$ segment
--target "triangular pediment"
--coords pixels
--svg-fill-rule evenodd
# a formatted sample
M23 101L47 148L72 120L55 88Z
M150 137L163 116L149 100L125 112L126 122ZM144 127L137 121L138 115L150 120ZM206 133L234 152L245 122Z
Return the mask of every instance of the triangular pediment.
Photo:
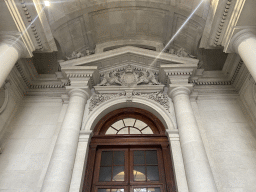
M122 66L129 64L135 65L137 64L142 67L147 67L154 69L159 69L159 66L165 64L197 64L199 60L185 57L179 57L175 55L167 53L160 53L155 51L129 46L128 46L105 52L83 57L76 59L60 62L61 67L64 68L73 66L97 66L98 70L100 71Z

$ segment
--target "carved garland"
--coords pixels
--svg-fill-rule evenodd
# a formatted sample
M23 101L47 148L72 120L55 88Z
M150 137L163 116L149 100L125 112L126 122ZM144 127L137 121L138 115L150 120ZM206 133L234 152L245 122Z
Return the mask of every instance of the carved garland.
M167 94L162 92L145 93L137 92L127 93L123 92L121 93L103 94L97 94L93 95L90 101L89 106L89 112L93 111L94 108L109 100L113 99L119 97L117 98L123 97L127 97L127 101L131 101L131 97L137 96L139 97L143 97L157 102L161 105L169 112L169 98Z

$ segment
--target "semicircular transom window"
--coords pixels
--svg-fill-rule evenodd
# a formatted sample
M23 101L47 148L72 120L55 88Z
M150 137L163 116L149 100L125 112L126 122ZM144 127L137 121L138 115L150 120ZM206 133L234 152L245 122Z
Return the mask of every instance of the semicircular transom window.
M105 134L107 135L114 134L153 134L153 132L151 128L145 123L142 121L138 119L132 118L126 118L119 120L112 124L107 130Z

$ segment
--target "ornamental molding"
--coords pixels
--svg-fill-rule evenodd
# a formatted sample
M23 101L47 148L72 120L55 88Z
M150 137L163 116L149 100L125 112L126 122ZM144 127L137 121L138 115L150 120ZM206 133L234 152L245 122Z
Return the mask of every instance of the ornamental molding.
M5 0L5 2L14 21L16 25L18 30L21 34L21 35L19 38L24 42L27 52L28 55L25 56L29 57L32 57L33 55L32 53L35 49L35 47L31 38L28 31L26 26L19 11L18 10L17 6L14 0Z
M110 72L106 72L102 74L101 75L101 82L96 86L111 86L109 85L116 86L122 86L133 87L139 85L158 85L162 84L155 78L157 78L155 73L150 70L141 69L141 70L134 68L130 65L129 65L122 70L115 70Z
M122 98L126 98L126 102L132 102L132 99L135 97L145 98L156 102L163 106L169 113L169 99L168 95L164 92L160 91L156 92L146 93L135 91L127 90L127 91L116 93L110 93L96 94L92 95L92 96L89 103L89 112L93 111L96 107L101 105L106 102L110 100L118 98L118 99Z
M15 66L24 82L29 89L39 89L58 88L65 88L65 87L70 85L70 82L68 78L64 76L62 72L57 72L54 74L49 75L45 75L47 76L47 78L43 75L39 75L33 68L28 66L26 62L26 59L20 59L15 65Z
M221 42L222 38L221 37L223 30L224 29L227 18L229 15L230 10L232 2L232 0L227 0L226 3L224 10L224 12L223 12L219 22L217 30L215 35L214 42L213 41L214 46L221 46Z
M23 11L26 18L29 24L30 22L30 25L29 25L31 29L37 44L38 47L40 51L41 49L42 51L43 47L40 35L39 35L35 25L29 12L25 2L24 0L19 0L22 6Z
M197 86L204 85L232 85L237 83L237 79L240 79L240 81L242 77L239 77L242 75L239 75L244 64L242 60L240 59L236 65L237 65L233 72L232 71L231 76L224 75L224 73L223 71L216 74L215 75L217 77L213 77L214 75L212 74L211 73L209 78L207 74L206 76L203 69L196 69L193 74L189 80L189 83L193 83L195 85L199 85ZM235 60L234 62L233 59L231 64L234 65ZM244 81L245 80L241 81L244 82ZM231 71L230 69L229 71ZM242 76L244 76L243 74Z
M222 46L224 46L224 51L227 52L227 50L229 47L229 45L233 35L234 35L234 29L237 25L238 19L239 21L240 16L245 4L246 0L241 0L235 1L233 0L234 4L232 14L228 20L229 21L226 28L225 33L226 34L223 34Z

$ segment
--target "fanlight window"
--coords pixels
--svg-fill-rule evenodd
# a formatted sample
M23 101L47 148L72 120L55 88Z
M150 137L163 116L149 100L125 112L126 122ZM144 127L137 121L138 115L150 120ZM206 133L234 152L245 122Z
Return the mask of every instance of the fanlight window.
M115 134L153 134L153 132L152 130L147 124L140 120L133 118L125 118L120 120L119 120L114 123L110 126L106 132L106 135Z

